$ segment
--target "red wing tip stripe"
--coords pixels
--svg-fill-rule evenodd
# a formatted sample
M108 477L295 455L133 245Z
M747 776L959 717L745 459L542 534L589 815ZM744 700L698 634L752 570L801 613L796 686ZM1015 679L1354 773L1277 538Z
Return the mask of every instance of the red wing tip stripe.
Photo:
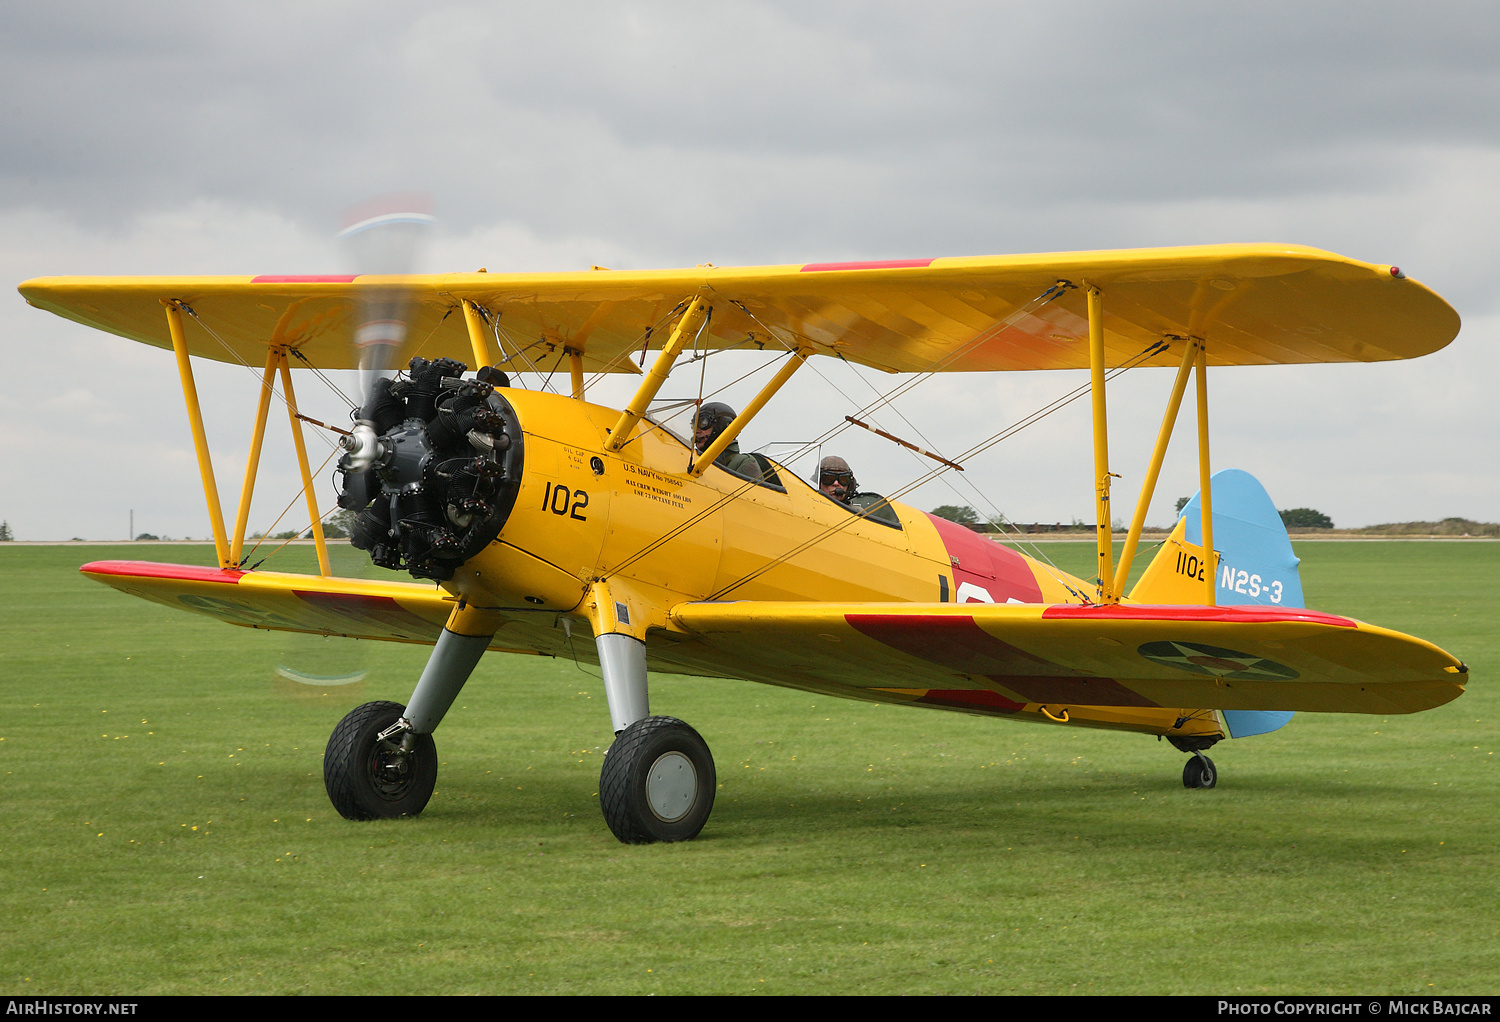
M915 259L911 260L863 261L813 264L805 264L799 272L820 272L877 269L912 268L927 268L934 260L932 259Z
M291 283L351 283L356 279L356 275L261 275L253 278L252 283L280 284Z
M1272 608L1259 605L1244 605L1220 607L1192 606L1143 606L1055 605L1046 608L1041 616L1045 619L1113 620L1187 622L1278 623L1311 623L1339 627L1356 628L1357 624L1353 619L1309 610Z
M169 579L187 581L202 581L235 584L247 573L241 571L207 567L136 561L101 561L87 564L78 569L84 574L97 575Z

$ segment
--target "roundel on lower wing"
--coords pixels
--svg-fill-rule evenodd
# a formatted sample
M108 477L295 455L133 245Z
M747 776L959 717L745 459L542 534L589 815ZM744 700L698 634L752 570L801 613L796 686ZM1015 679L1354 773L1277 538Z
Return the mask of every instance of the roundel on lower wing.
M1198 643L1170 640L1145 643L1138 647L1139 654L1153 662L1189 673L1235 680L1289 680L1298 678L1300 673L1289 667L1256 655Z

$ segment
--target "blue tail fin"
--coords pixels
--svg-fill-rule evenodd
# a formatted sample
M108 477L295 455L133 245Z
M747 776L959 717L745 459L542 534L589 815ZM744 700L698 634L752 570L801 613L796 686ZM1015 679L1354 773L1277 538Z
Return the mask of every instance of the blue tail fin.
M1214 544L1219 556L1216 594L1219 605L1257 604L1296 608L1305 606L1298 571L1299 559L1295 556L1281 518L1261 484L1251 474L1233 468L1213 474ZM1195 494L1182 510L1185 541L1202 546L1201 494Z
M1294 608L1305 606L1295 554L1280 516L1260 482L1247 472L1228 468L1211 476L1214 545L1218 554L1216 598L1220 605L1256 604ZM1285 725L1294 714L1286 711L1229 711L1221 711L1230 737L1235 738L1271 732ZM1182 511L1183 540L1202 547L1201 494L1195 494Z

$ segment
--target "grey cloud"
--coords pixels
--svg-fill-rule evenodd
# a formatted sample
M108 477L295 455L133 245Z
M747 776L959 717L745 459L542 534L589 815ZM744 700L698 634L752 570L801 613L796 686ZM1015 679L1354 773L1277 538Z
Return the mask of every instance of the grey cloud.
M1488 351L1500 205L1491 183L1500 172L1500 12L1493 4L825 3L367 4L4 4L0 54L0 257L12 278L71 272L318 272L338 257L329 241L342 207L381 190L428 189L441 219L431 269L477 266L544 269L806 261L1260 240L1301 242L1404 266L1453 300L1467 324L1451 352L1407 366L1225 374L1213 400L1225 437L1217 456L1264 474L1278 500L1321 506L1342 523L1460 513L1493 520L1496 488L1483 468L1492 431L1474 394L1497 385ZM169 532L206 530L172 375L162 352L133 352L109 376L137 400L131 446L151 451L149 471L111 464L110 491L139 510L150 499L184 517ZM13 385L0 398L12 494L55 469L49 453L95 442L82 425L65 440L25 432L42 415L20 381L37 379L46 358L93 365L118 342L24 308L15 297L0 313ZM1047 519L1088 513L1086 418L1060 416L974 473L1008 512ZM1072 385L1057 377L962 380L909 410L944 445L993 431L992 416L1021 414ZM1125 472L1144 458L1129 438L1153 435L1163 381L1134 410L1126 398L1110 407ZM94 534L82 508L75 526L36 489L27 533ZM1189 441L1174 457L1164 505L1193 486ZM243 407L210 424L218 450L244 441ZM1278 413L1269 423L1236 416L1248 394L1274 395ZM894 468L884 447L854 447L863 463ZM203 381L234 388L245 373L204 369ZM814 385L806 394L810 430L828 403ZM934 489L927 507L954 497Z
M842 224L858 232L856 212L889 205L920 223L954 203L1005 212L1073 196L1123 202L1381 189L1418 171L1404 146L1493 141L1500 119L1494 52L1500 17L1483 5L1286 5L1243 9L1161 4L811 6L743 3L720 5L321 6L18 8L3 60L6 199L107 219L206 195L271 206L314 223L354 196L387 187L426 186L473 219L515 218L549 231L616 221L620 230L639 231L681 202L769 233L806 219L785 186L798 183L810 206L850 207ZM652 214L620 215L636 196Z

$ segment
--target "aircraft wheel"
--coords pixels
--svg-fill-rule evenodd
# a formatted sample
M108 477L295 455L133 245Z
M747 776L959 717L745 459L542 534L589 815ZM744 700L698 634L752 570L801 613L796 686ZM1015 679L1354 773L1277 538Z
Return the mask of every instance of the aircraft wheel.
M367 820L419 815L434 792L438 763L432 735L407 735L409 748L403 750L399 740L377 741L377 736L401 717L406 707L393 702L383 701L363 704L346 715L332 732L325 754L324 772L326 790L335 809L348 820Z
M1197 788L1210 789L1216 787L1217 777L1216 768L1212 760L1200 754L1189 759L1185 765L1183 773L1183 783L1186 788Z
M716 772L711 752L701 736L687 724L672 717L652 716L635 722L619 734L605 756L600 778L599 798L607 826L621 842L629 844L684 841L696 837L710 816L716 791Z

